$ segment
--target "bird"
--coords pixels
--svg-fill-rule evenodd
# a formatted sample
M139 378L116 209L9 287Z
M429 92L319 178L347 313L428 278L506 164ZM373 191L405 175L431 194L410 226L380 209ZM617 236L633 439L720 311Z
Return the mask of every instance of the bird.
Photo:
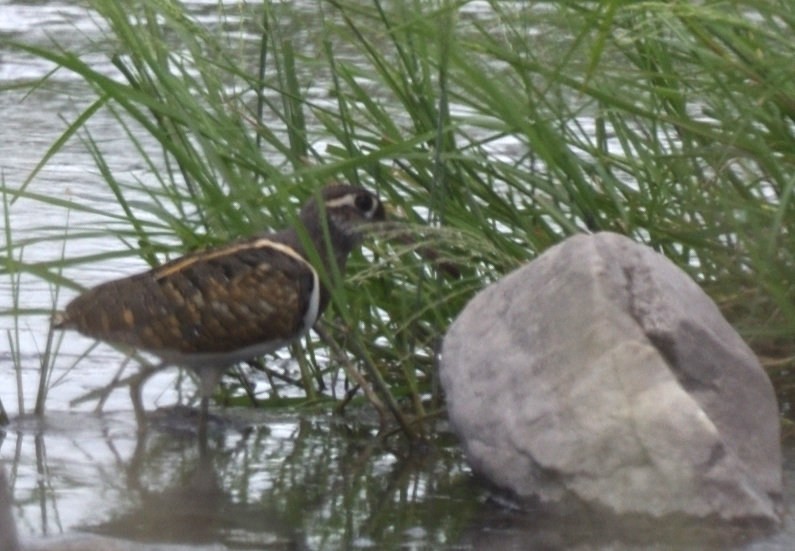
M197 374L200 397L199 437L206 438L209 399L225 371L235 364L273 352L299 338L312 328L331 300L330 282L335 274L343 274L348 255L360 246L369 226L385 220L385 206L375 193L361 187L344 184L333 184L322 188L304 203L294 225L280 231L265 233L180 257L144 272L99 284L76 297L53 318L53 328L61 330L75 330L86 336L130 349L151 353L161 361L152 370L173 366L191 369Z

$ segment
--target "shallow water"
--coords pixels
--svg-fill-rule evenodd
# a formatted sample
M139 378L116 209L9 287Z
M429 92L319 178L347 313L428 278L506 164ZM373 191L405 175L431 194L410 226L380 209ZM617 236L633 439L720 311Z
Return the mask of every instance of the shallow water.
M468 471L453 438L444 437L435 445L409 453L402 446L390 451L375 438L375 424L367 419L346 419L319 414L279 416L249 409L225 411L234 424L212 433L208 453L200 453L193 433L176 431L173 416L167 430L156 424L141 436L129 411L100 415L52 411L43 420L17 419L2 443L0 469L5 469L13 499L9 507L24 544L32 548L45 544L49 550L79 538L79 549L151 549L175 548L186 549L439 549L444 550L595 549L744 549L750 551L790 550L795 539L795 518L790 514L781 532L753 540L744 532L656 532L656 526L645 524L618 532L582 519L550 517L539 512L521 513L496 505ZM789 450L786 458L787 496L794 495L795 450Z
M402 458L376 446L370 429L321 416L276 417L249 410L238 412L238 423L253 426L246 435L230 428L212 437L207 455L199 452L194 435L154 430L139 438L132 418L126 413L97 416L90 414L50 414L43 422L17 422L3 444L3 457L12 487L18 529L24 538L79 533L96 534L131 541L164 544L217 545L224 549L336 549L404 544L431 549L447 540L451 521L459 522L477 505L454 447Z
M790 513L782 532L749 544L740 534L735 542L672 542L670 535L636 534L634 538L604 533L598 526L511 512L492 503L471 475L454 438L446 433L433 446L410 453L400 442L391 440L394 450L375 437L376 423L357 411L342 417L310 412L285 416L249 409L223 412L235 422L213 434L207 455L201 454L191 430L193 419L175 420L173 415L141 436L124 389L111 393L101 414L94 414L95 400L72 405L72 400L110 381L123 359L114 349L101 345L82 358L92 341L71 334L62 341L43 420L24 416L33 409L52 298L49 287L34 278L18 282L20 307L43 311L26 317L19 328L9 316L0 316L0 342L14 341L14 351L0 344L0 399L14 420L0 443L0 467L8 480L8 499L0 499L0 517L8 512L22 541L30 548L72 545L81 550L95 544L104 549L493 549L718 549L787 550L795 548L795 517ZM0 93L0 172L9 187L18 187L85 104L78 79L59 71L47 86L28 96L25 89ZM75 2L41 0L34 2L0 0L0 37L14 37L45 45L51 38L68 47L99 38L102 25ZM80 197L81 202L107 210L119 208L97 175L92 158L79 140L73 140L31 183L29 191ZM31 238L90 221L37 202L19 200L9 213L15 239ZM147 178L146 169L112 120L98 115L89 126L93 137L101 145L118 178ZM24 55L0 47L0 83L12 84L43 76L51 67ZM87 286L143 267L142 261L121 259L65 272ZM184 401L174 385L174 370L153 379L144 387L147 410ZM117 240L99 238L71 244L65 255L76 256L115 249ZM185 2L205 25L218 25L220 11L217 0ZM25 262L58 259L62 253L48 243L24 248ZM787 503L794 503L795 449L787 448ZM314 1L286 3L295 15L311 22ZM0 280L0 309L9 309L15 295L11 281ZM224 28L238 29L237 39L247 40L232 8L225 16ZM467 14L483 14L488 2L467 3ZM99 52L91 58L110 75L114 70ZM509 143L495 155L511 155ZM290 371L296 367L287 361L278 367Z

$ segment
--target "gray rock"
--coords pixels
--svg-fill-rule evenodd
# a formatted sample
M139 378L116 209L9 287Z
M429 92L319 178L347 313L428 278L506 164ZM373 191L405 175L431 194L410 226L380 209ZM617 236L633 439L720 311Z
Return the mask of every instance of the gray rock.
M447 397L449 417L474 470L517 497L557 503L573 500L617 514L778 521L781 513L782 476L778 410L771 382L750 349L723 317L714 303L690 277L661 255L616 233L572 237L480 292L459 315L444 339L441 363L441 381Z

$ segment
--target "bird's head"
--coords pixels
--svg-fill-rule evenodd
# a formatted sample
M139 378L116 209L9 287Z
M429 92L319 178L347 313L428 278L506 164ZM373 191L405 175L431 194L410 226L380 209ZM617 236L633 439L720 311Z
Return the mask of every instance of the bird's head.
M349 251L360 242L363 233L368 225L385 220L385 212L384 205L375 194L368 190L360 187L348 185L332 185L324 188L308 201L301 210L300 219L307 229L322 235L323 221L327 222L330 236L335 247L339 246Z

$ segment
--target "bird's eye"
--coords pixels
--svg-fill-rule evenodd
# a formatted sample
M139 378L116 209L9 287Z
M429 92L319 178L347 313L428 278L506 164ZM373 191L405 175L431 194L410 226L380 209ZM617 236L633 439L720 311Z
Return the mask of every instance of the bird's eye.
M373 207L373 197L368 194L359 194L355 199L355 204L356 208L363 212L367 213L371 211Z

